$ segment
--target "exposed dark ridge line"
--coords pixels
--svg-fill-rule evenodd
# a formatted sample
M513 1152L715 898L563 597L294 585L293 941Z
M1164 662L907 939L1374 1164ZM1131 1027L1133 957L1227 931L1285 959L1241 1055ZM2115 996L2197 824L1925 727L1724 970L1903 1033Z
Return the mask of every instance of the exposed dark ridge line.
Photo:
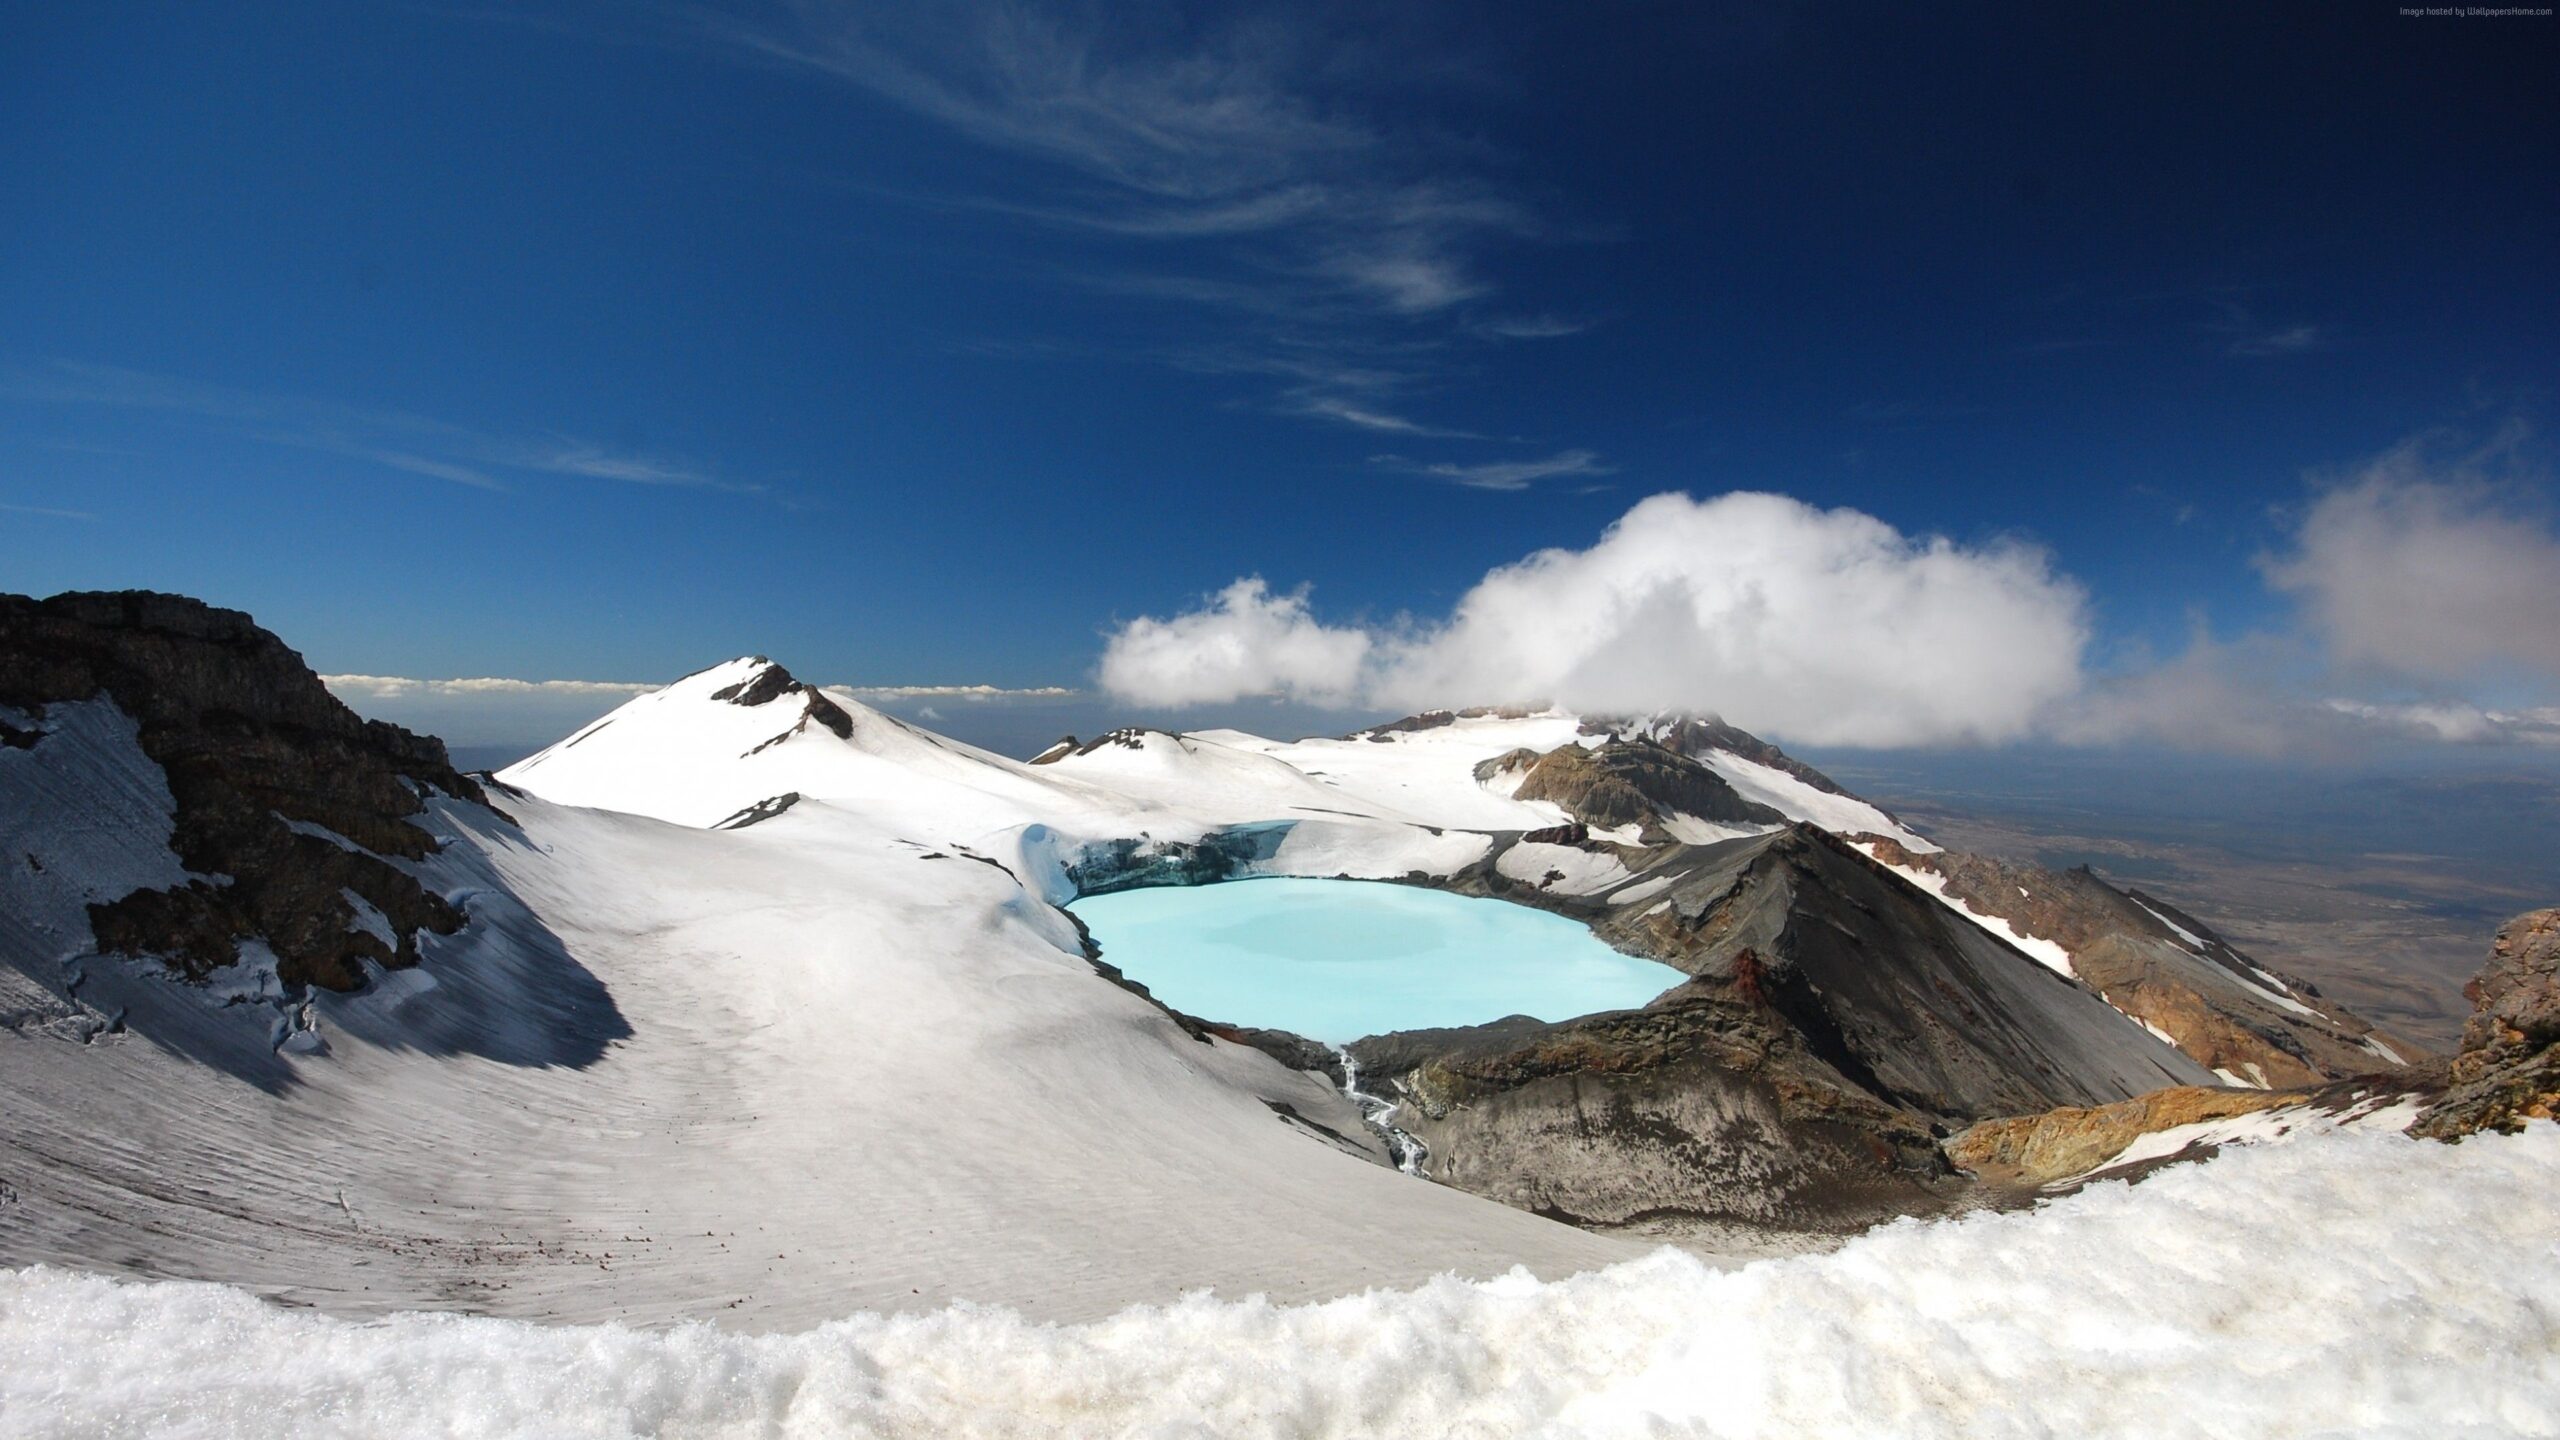
M282 982L346 991L363 986L366 961L393 970L418 963L418 933L453 934L468 917L389 861L424 859L442 846L420 823L430 792L487 807L480 784L455 770L441 741L357 715L325 687L297 653L244 614L178 596L131 591L68 593L43 600L0 595L0 704L19 711L104 697L134 722L140 749L164 773L175 807L174 850L192 875L232 877L226 886L195 880L89 907L99 951L153 957L192 979L237 961L240 941L261 938L276 952ZM398 938L390 946L358 925L344 890L382 911ZM344 838L355 850L297 830L289 821L318 826Z
M773 818L785 812L804 798L800 792L791 791L756 802L739 810L708 828L715 830L731 831L740 830Z

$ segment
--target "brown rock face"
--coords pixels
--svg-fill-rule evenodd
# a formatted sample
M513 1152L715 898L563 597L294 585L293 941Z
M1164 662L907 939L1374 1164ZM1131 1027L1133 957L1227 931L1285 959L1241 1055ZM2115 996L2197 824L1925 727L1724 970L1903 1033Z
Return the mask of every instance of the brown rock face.
M2513 1133L2529 1121L2560 1119L2560 907L2520 915L2503 927L2493 943L2490 961L2465 988L2476 1009L2465 1029L2462 1049L2450 1064L2448 1091L2411 1129L2414 1134L2450 1140L2485 1129Z
M1888 1215L1931 1211L1947 1203L1962 1184L1938 1152L1927 1121L1847 1085L1781 1018L1762 1007L1691 984L1644 1008L1548 1026L1522 1017L1470 1030L1412 1032L1362 1040L1352 1047L1368 1083L1401 1100L1394 1123L1426 1146L1425 1172L1436 1180L1565 1222L1594 1226L1712 1221L1811 1229L1854 1229Z
M1556 804L1581 823L1607 830L1631 824L1645 826L1647 843L1666 843L1669 837L1659 832L1658 821L1673 812L1725 824L1783 825L1787 817L1773 808L1746 800L1710 768L1688 757L1647 740L1612 740L1593 748L1571 743L1530 759L1530 752L1516 751L1479 766L1479 780L1527 765L1514 796Z
M2067 1107L2035 1115L1989 1120L1968 1128L1944 1143L1951 1161L1989 1181L2038 1186L2087 1173L2119 1153L2140 1136L2157 1131L2301 1102L2315 1092L2178 1087L2099 1107Z
M1786 773L1819 790L1848 797L1849 792L1824 774L1756 736L1712 716L1665 714L1642 720L1598 718L1584 721L1583 734L1608 734L1648 739L1684 756L1697 757L1709 751L1722 751Z
M1406 1103L1393 1122L1426 1145L1430 1178L1551 1216L1597 1225L1704 1222L1830 1229L1940 1207L1964 1188L1931 1137L1983 1117L2117 1101L2160 1086L2209 1084L2210 1073L2151 1041L2083 988L2016 953L1834 837L1804 826L1711 845L1647 851L1644 902L1558 896L1503 877L1491 858L1449 880L1447 888L1514 899L1580 917L1617 948L1657 959L1695 977L1641 1009L1547 1024L1521 1018L1478 1028L1369 1037L1350 1046L1369 1090Z
M416 930L453 933L464 917L381 856L421 859L437 844L412 821L427 789L486 804L479 786L454 771L440 741L355 715L328 692L295 652L243 614L151 592L69 593L44 600L0 595L0 705L38 716L50 704L107 697L138 723L140 747L164 770L176 807L175 849L188 871L231 880L135 893L90 911L99 950L157 956L191 978L235 961L241 939L261 937L275 950L284 982L344 990L362 984L361 959L395 969L417 963ZM341 892L352 892L381 912L398 938L396 948L355 927L357 912ZM9 741L35 749L46 742L40 726ZM295 825L331 831L360 850Z
M1462 719L1492 718L1519 719L1536 713L1535 707L1511 706L1477 706L1459 710L1431 710L1374 726L1339 738L1391 742L1396 735L1447 727Z
M2475 1014L2466 1026L2462 1053L2466 1057L2500 1048L2539 1048L2560 1041L2560 908L2520 915L2501 930L2493 943L2491 962L2466 986L2465 995L2475 1003Z
M2323 998L2314 985L2274 974L2165 901L2115 888L2084 867L2061 871L1958 852L1915 853L1884 837L1868 837L1870 851L1884 864L1938 875L1946 893L1976 913L2007 920L2017 932L2055 942L2071 955L2076 973L2121 1009L2165 1033L2180 1050L2209 1068L2255 1078L2277 1087L2317 1085L2331 1080L2404 1068L2367 1045L2375 1027ZM2386 1035L2381 1042L2404 1061L2420 1056L2411 1043Z
M796 730L814 722L843 738L851 738L852 717L814 688L795 678L785 667L755 656L761 667L751 678L714 692L710 698L747 707L763 706L788 697L801 697L802 721Z

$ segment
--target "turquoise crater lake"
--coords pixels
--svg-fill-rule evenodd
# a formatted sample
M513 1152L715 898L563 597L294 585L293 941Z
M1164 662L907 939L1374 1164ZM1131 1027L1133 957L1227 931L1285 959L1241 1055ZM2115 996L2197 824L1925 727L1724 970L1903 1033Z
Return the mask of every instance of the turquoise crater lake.
M1550 1021L1641 1006L1687 977L1667 966L1621 954L1599 941L1578 921L1511 903L1380 882L1283 878L1131 890L1082 898L1072 904L1111 963L1177 1011L1218 1022L1291 1031L1332 1045L1388 1031L1480 1024L1519 1013Z

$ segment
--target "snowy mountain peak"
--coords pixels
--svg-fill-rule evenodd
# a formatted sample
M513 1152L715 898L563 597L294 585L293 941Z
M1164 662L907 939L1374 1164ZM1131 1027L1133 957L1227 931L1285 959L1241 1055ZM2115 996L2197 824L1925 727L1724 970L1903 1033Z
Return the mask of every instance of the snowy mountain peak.
M821 690L763 655L725 661L633 700L557 744L501 772L505 783L558 803L639 814L699 828L730 828L780 812L761 809L787 793L856 810L902 833L936 839L967 838L1034 819L1056 821L1083 809L1081 792L1062 801L1058 787L1035 780L1022 764L925 731L865 705L846 690Z
M680 697L695 697L754 709L801 696L803 715L817 720L841 736L849 737L851 724L841 707L769 657L760 654L735 658L685 676L659 693Z
M726 688L751 678L763 669L775 666L770 658L760 653L734 657L686 674L664 687L664 691L707 694Z
M745 670L745 676L710 692L710 699L751 707L767 704L786 696L804 693L810 689L786 668L760 655L717 668L721 674L740 667Z

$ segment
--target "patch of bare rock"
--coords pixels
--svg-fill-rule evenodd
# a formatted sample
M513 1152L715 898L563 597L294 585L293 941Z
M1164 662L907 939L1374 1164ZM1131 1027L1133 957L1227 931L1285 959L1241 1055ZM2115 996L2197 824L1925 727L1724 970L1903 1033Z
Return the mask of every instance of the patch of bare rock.
M464 915L391 862L426 857L439 843L415 822L429 790L486 804L481 787L453 769L441 741L357 716L326 689L295 652L244 614L176 595L132 592L62 594L44 600L0 594L0 706L35 720L13 728L10 744L41 752L49 739L43 715L51 705L106 697L137 723L141 749L164 770L176 808L173 848L194 879L185 885L141 890L90 910L99 951L157 957L191 979L238 961L243 940L259 939L272 948L283 983L349 991L363 984L362 961L398 969L417 963L416 932L454 933ZM387 920L393 944L359 921L358 900Z
M2412 1134L2450 1140L2485 1129L2512 1134L2530 1121L2560 1119L2560 907L2529 912L2510 920L2497 934L2488 963L2465 989L2476 1008L2465 1029L2462 1047L2446 1069L2446 1093L2412 1126Z

